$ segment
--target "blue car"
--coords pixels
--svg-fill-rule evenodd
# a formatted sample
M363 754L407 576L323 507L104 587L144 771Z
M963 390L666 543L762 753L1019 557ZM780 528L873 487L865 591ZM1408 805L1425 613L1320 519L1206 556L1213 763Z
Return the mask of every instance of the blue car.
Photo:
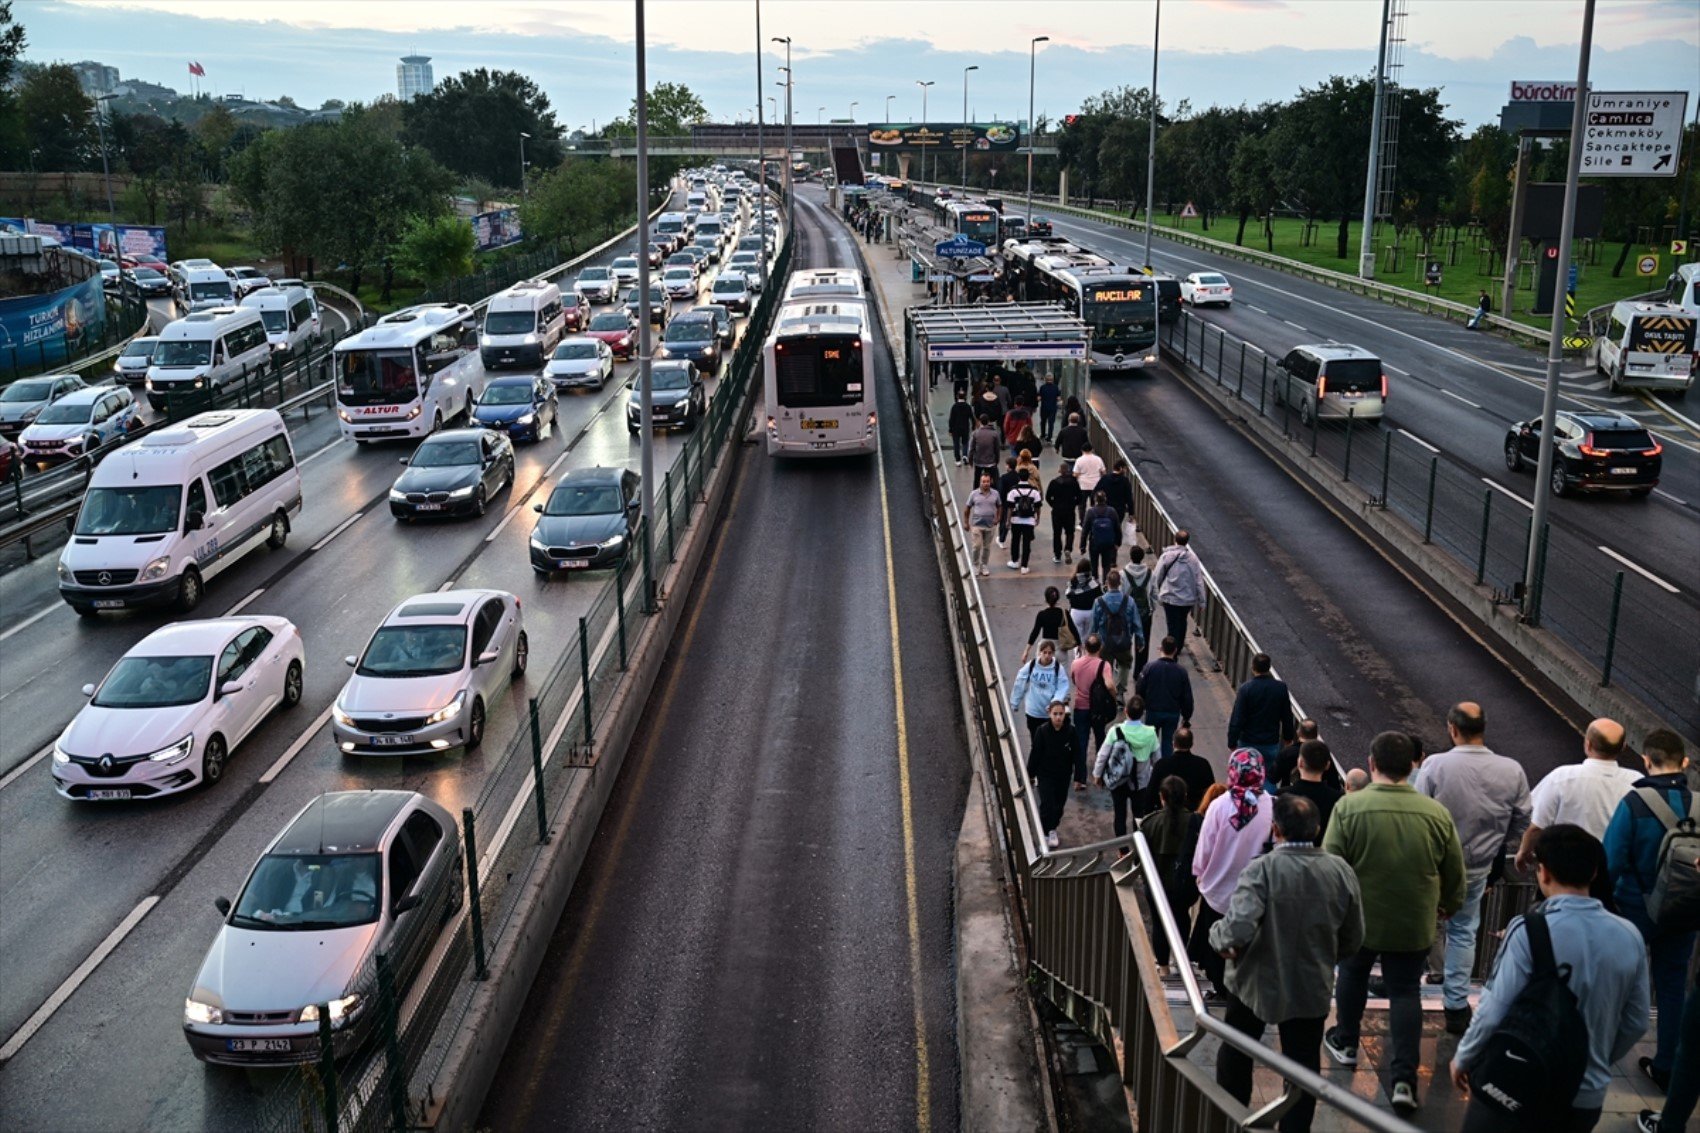
M553 384L549 380L533 376L497 378L489 382L474 408L471 418L474 424L506 432L515 439L541 440L558 422L558 403Z

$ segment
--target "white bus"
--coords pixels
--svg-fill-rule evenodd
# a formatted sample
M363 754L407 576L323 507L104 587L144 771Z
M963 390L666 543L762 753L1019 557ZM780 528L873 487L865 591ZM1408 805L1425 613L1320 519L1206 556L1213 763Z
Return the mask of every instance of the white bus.
M858 270L844 268L829 268L825 269L799 269L792 274L784 294L784 302L812 298L842 297L866 302L866 293L863 277Z
M1007 275L1023 302L1057 302L1090 326L1092 370L1117 372L1142 369L1157 362L1158 285L1153 279L1072 243L1054 238L1006 241L1004 248Z
M433 303L406 308L381 318L374 326L338 342L334 350L337 409L341 434L356 441L423 436L440 430L447 421L470 411L488 381L479 350L478 316L465 304Z
M767 450L770 456L832 456L847 453L874 453L878 444L873 348L865 301L850 296L823 296L799 299L781 304L772 333L763 347Z

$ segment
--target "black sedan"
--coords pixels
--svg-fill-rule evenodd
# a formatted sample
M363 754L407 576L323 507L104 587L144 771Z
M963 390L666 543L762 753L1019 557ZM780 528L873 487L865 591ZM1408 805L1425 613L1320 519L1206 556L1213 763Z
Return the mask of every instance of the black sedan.
M472 423L490 429L504 431L514 438L541 441L557 425L558 403L553 383L547 379L530 376L517 376L490 380L472 411Z
M722 347L714 315L693 310L675 318L668 327L663 338L660 356L665 359L690 361L706 374L713 374L719 371L722 358Z
M1627 491L1631 495L1645 497L1658 485L1662 468L1662 444L1640 423L1622 414L1609 411L1583 412L1559 411L1555 418L1554 456L1549 489L1561 497L1577 490ZM1505 463L1513 473L1538 464L1541 422L1537 419L1513 424L1507 433L1504 446Z
M440 432L423 440L412 456L401 461L408 468L390 489L389 502L393 516L405 522L422 517L449 515L484 515L490 497L514 482L515 460L511 441L503 433L481 428L466 428Z
M171 293L171 284L168 277L154 269L145 267L136 267L121 271L120 286L146 297L167 295Z
M660 284L652 284L649 291L649 321L659 326L665 326L670 303ZM627 292L624 302L625 309L635 319L639 318L644 305L636 287Z
M659 361L652 364L652 425L657 429L675 427L690 431L706 412L706 397L702 375L690 361ZM628 403L628 432L636 435L641 430L641 390L634 384Z
M570 470L563 475L546 502L533 506L540 516L530 537L529 552L532 568L543 576L559 570L584 570L615 566L632 544L639 514L639 476L621 468L591 467Z

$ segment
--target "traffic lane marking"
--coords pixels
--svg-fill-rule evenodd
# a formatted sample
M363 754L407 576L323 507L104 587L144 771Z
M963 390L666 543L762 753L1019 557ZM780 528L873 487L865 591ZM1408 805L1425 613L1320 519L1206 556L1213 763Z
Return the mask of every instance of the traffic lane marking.
M1533 510L1534 504L1509 489L1486 477L1481 477L1481 482L1507 496L1528 509Z
M1672 594L1681 594L1680 589L1619 553L1604 545L1598 545L1597 549L1616 561Z
M1655 488L1653 493L1682 506L1687 506L1687 501L1670 493L1662 489Z
M58 609L67 608L62 600L55 602L13 626L0 633L0 641L4 641L46 617Z
M1482 406L1442 387L1439 392L1474 409L1481 410Z
M227 610L222 616L228 618L236 615L265 592L264 586L255 589Z
M21 777L50 753L53 747L54 740L15 767L0 778L0 792L12 783Z
M299 467L318 459L328 453L343 441L342 437L338 436L306 457L298 460L296 465Z
M356 522L366 513L363 512L355 512L339 524L310 548L310 551L315 552L319 551Z
M1402 427L1398 427L1397 431L1416 443L1433 454L1439 454L1439 448L1425 441L1408 430Z

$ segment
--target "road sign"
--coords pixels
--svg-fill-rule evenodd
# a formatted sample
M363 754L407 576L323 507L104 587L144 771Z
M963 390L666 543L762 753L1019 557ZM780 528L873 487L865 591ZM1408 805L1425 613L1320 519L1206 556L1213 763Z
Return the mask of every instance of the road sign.
M1666 92L1590 92L1587 99L1580 172L1583 176L1674 177L1678 171L1681 136L1686 117L1687 91Z
M1585 351L1592 345L1593 341L1591 337L1583 335L1572 335L1564 337L1563 344L1565 349L1575 351Z
M972 240L965 236L958 234L946 240L935 244L935 255L942 257L961 258L978 257L986 255L987 248L985 244Z
M1672 240L1670 246L1670 252L1673 257L1681 257L1687 254L1687 240Z
M1573 261L1568 265L1568 277L1567 290L1571 292L1575 291L1577 287L1579 278L1579 265Z
M1199 214L1193 202L1188 201L1179 215L1182 219L1197 218Z
M1637 261L1637 273L1642 276L1652 276L1657 274L1659 269L1659 257L1655 254L1646 254L1639 257Z

